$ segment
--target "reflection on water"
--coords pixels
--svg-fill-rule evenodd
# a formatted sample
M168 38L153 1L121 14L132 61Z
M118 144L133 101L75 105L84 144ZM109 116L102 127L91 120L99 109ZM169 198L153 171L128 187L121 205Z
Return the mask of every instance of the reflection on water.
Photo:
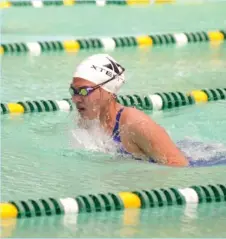
M225 236L224 225L226 210L225 204L221 203L213 203L211 204L202 204L192 210L188 214L188 208L184 206L144 209L127 209L123 211L113 212L84 213L59 216L55 216L35 218L30 218L14 220L8 220L1 223L3 235L6 237L43 237L59 238L61 237L70 238L74 237L78 238L91 237L118 237L122 238L129 237L142 237L144 238L157 237L220 237Z

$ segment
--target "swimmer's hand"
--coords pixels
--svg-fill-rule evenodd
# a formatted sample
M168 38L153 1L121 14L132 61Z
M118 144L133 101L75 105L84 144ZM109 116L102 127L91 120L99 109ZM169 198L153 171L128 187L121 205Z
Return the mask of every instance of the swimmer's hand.
M167 133L162 127L155 123L152 119L142 112L140 112L139 117L133 117L133 123L128 126L128 132L131 132L129 137L136 146L140 148L141 152L147 157L151 157L153 159L158 163L173 166L187 166L188 162L185 157L182 153L176 146Z

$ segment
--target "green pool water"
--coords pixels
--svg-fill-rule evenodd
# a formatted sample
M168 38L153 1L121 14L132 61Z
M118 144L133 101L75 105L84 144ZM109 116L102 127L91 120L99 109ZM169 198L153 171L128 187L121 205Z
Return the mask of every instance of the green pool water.
M226 22L225 15L226 1L221 2L217 1L206 4L195 4L195 0L192 4L166 4L154 5L149 7L142 5L137 7L119 6L99 7L83 5L76 5L73 7L47 7L39 9L30 7L9 8L2 12L2 39L4 42L45 40L48 39L60 39L84 36L119 36L141 34L178 32L201 31L212 30L226 27ZM184 0L188 3L192 2Z
M132 191L136 189L144 189L225 183L225 166L193 168L174 168L155 165L101 152L98 146L94 147L92 140L78 130L75 121L78 113L74 112L51 112L1 116L1 201L34 199L51 197L58 198L104 192ZM93 8L89 7L34 9L30 8L8 9L2 16L2 41L24 41L69 36L112 35L174 31L190 31L225 28L226 24L223 8L225 3L200 5L183 5L130 8ZM202 204L196 208L191 206L138 210L126 210L122 212L111 212L22 219L2 222L3 233L9 237L62 237L191 237L225 237L225 218L226 208L224 203ZM205 43L188 45L184 47L168 46L152 48L130 48L118 49L110 54L126 67L127 83L123 86L121 94L166 92L171 91L189 92L194 89L211 88L225 88L226 68L226 44L214 45ZM61 99L69 97L68 88L76 64L89 55L99 51L82 51L76 54L57 53L45 54L37 57L28 55L2 57L1 68L1 103L40 99ZM145 112L164 127L175 142L187 139L214 145L216 151L226 152L226 101L218 101L159 112ZM202 149L186 148L187 153L193 157L202 156L208 158L208 152ZM84 145L78 147L76 137L83 136ZM96 14L92 21L87 17L92 13ZM126 15L131 21L122 21ZM44 19L52 11L51 18Z

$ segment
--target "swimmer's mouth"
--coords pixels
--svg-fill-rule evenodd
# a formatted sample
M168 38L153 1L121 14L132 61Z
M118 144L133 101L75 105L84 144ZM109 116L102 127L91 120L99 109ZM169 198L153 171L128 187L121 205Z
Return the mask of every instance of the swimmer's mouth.
M85 108L83 107L77 107L77 110L80 112L84 112L85 110Z

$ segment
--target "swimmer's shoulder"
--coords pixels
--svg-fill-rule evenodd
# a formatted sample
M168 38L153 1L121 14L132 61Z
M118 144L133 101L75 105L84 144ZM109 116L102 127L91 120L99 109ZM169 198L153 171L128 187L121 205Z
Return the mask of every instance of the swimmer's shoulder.
M150 127L154 126L156 123L152 120L150 116L149 116L143 112L135 108L131 107L125 107L124 105L124 109L122 115L121 113L120 125L123 126L131 126L135 124L145 123L146 125L146 122L149 126Z
M121 140L127 152L132 152L136 155L140 155L135 157L140 158L144 153L142 149L141 151L141 147L137 144L137 140L140 142L144 140L139 136L142 135L146 138L148 138L149 132L156 131L155 128L155 124L154 122L148 115L141 111L135 108L129 107L124 107L123 114L122 112L120 123L120 132Z

